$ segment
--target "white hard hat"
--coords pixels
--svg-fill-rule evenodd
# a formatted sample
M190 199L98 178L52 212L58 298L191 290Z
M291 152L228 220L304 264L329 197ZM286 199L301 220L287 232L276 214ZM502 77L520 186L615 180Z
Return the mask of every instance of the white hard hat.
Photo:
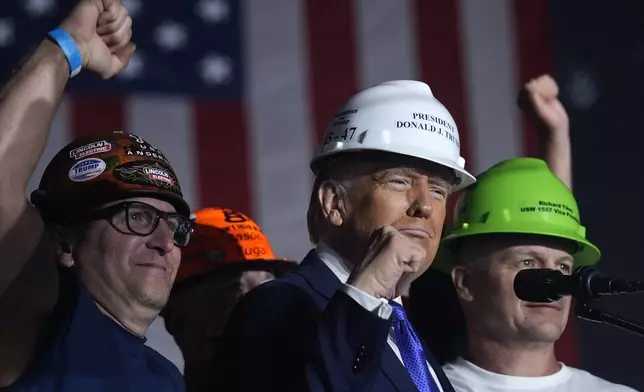
M465 161L460 155L460 142L458 130L450 113L433 95L429 85L411 79L385 82L366 89L354 95L336 113L327 128L323 142L315 151L311 164L311 170L315 173L320 162L325 158L338 153L371 150L395 153L427 160L453 169L459 181L454 190L465 188L477 180L464 169Z

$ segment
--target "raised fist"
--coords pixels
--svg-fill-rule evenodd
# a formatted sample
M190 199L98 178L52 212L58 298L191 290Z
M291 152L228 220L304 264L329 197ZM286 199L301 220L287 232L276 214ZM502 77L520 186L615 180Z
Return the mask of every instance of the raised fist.
M347 283L352 285L368 294L377 298L395 299L406 291L423 264L426 257L426 251L421 245L408 236L390 226L386 226L373 234L369 249L363 263L354 270Z
M521 108L536 120L542 128L546 128L549 132L554 133L568 132L569 128L569 118L565 109L558 98L559 89L554 79L550 76L546 74L532 80L525 84L520 97L520 104Z
M83 67L98 74L105 79L112 77L126 67L135 48L134 44L130 42L132 34L132 21L126 8L117 0L81 0L64 20L61 25L73 38L81 51Z

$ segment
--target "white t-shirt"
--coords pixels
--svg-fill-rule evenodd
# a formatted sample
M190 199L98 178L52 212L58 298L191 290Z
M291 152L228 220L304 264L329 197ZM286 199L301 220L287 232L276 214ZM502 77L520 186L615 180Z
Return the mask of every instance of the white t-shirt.
M561 368L557 373L542 377L520 377L504 375L488 371L466 360L460 358L442 367L457 392L503 392L518 391L553 392L638 392L629 387L609 382L580 369L569 367L561 363Z

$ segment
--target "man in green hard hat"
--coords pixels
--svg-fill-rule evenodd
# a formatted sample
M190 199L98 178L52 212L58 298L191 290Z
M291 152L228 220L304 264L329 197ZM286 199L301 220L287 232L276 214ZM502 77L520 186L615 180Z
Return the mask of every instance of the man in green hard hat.
M627 387L609 382L582 370L567 366L556 359L554 346L566 327L571 304L570 296L553 303L532 303L519 300L514 293L514 278L519 271L529 268L549 268L570 275L575 267L598 263L601 251L586 238L586 229L581 223L578 205L568 185L552 172L545 161L532 158L518 158L504 161L490 168L477 178L477 183L464 193L455 206L454 226L442 241L443 254L436 259L435 266L451 272L451 277L466 324L467 342L459 357L443 367L456 391L585 391L634 391Z
M544 161L532 158L518 158L504 161L492 167L478 177L477 184L468 190L457 203L454 229L442 240L453 262L451 276L467 326L467 344L462 356L443 367L456 391L631 391L628 387L611 383L582 370L567 366L556 359L554 345L565 329L571 303L570 296L553 303L532 303L519 300L514 293L514 278L519 271L529 268L549 268L569 274L578 266L595 264L601 258L598 248L586 239L586 229L581 224L577 203L572 193L562 181L552 173Z

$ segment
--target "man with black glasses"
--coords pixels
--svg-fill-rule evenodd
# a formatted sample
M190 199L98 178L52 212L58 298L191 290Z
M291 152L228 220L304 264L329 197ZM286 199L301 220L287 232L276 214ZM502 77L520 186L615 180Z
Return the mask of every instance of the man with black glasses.
M146 331L167 301L181 258L180 247L187 245L193 228L188 204L184 200L175 173L162 152L135 135L114 131L74 141L60 151L47 166L38 188L31 196L32 206L24 197L24 190L47 140L52 118L68 79L84 67L107 79L123 69L135 48L130 42L132 21L118 0L81 0L59 28L52 31L15 75L0 96L0 161L4 164L0 174L0 386L12 391L184 391L182 376L173 364L144 344Z

